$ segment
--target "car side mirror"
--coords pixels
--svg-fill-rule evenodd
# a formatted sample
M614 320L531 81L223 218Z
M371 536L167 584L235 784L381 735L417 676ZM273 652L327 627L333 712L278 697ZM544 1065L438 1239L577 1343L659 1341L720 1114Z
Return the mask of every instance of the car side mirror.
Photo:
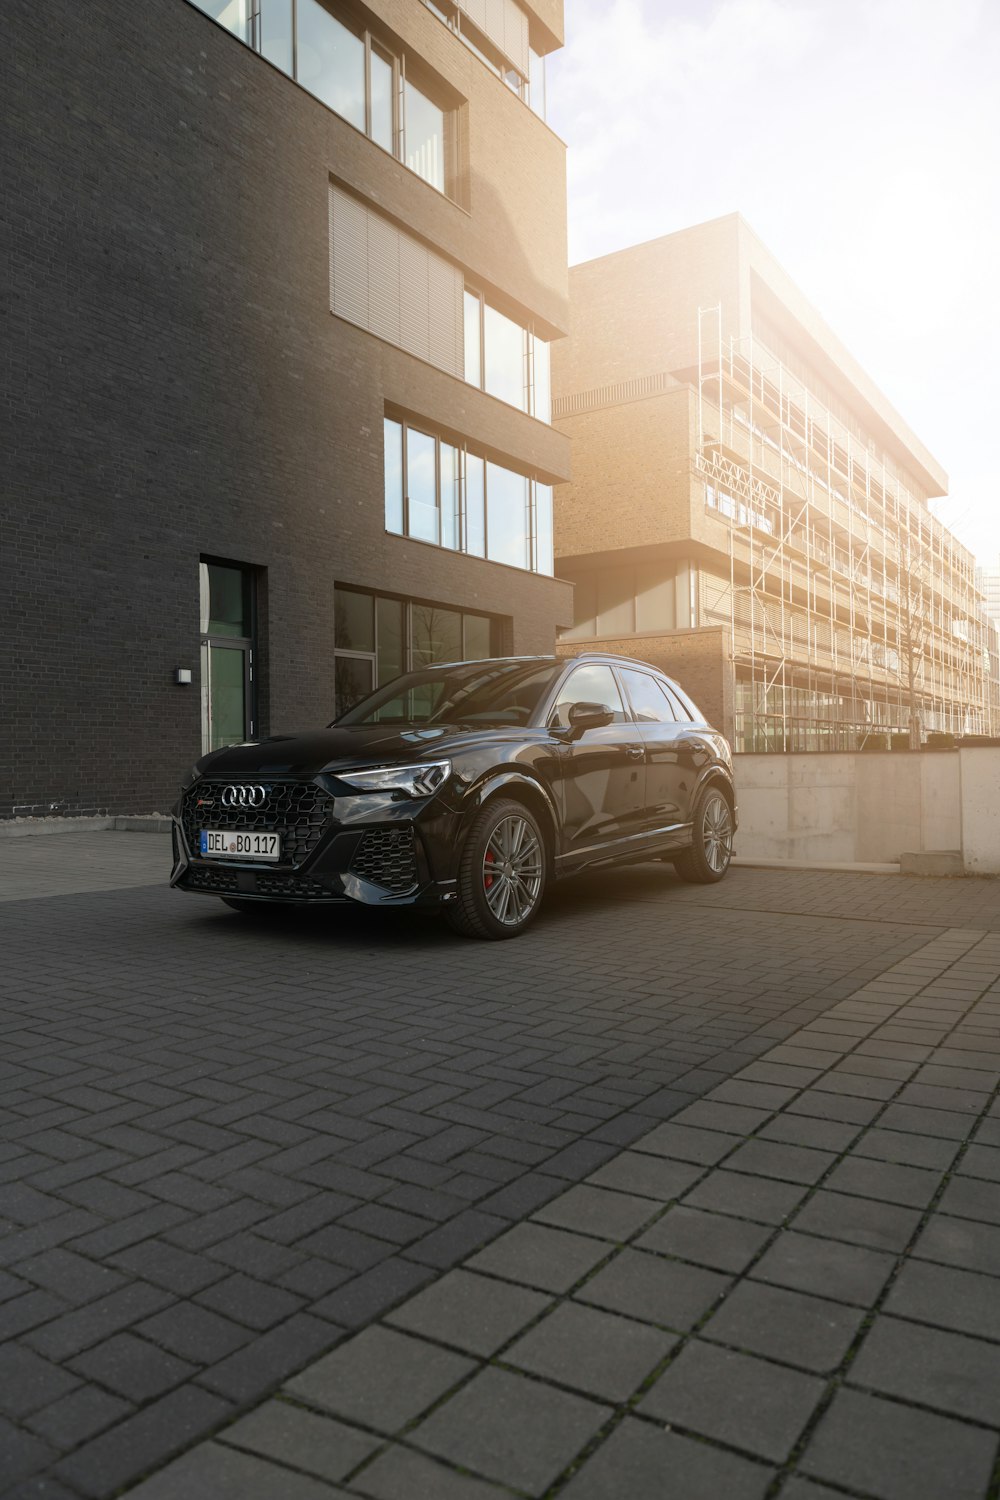
M610 725L614 720L614 711L606 705L594 702L578 702L571 705L568 714L569 727L575 737L580 736L587 730Z

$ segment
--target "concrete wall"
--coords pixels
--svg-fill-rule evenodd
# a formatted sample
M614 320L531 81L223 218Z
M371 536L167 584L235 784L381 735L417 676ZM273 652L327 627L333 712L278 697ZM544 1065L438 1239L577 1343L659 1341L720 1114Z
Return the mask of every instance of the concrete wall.
M984 747L960 751L962 782L961 815L962 844L965 870L970 874L994 874L1000 872L1000 748Z
M984 747L945 753L738 755L735 759L741 822L735 851L739 857L814 862L896 863L904 853L961 850L966 874L1000 874L1000 748Z

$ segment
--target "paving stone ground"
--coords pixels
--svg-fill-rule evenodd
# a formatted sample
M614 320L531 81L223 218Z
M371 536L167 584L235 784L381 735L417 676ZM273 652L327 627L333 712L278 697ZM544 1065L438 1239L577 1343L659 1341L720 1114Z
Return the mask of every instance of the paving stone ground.
M214 903L135 883L142 848L153 880L166 856L157 836L107 833L0 842L0 872L16 890L18 845L51 845L58 890L75 860L74 892L1 905L3 1042L0 1069L0 1494L104 1499L137 1482L141 1499L349 1494L396 1500L562 1495L578 1500L659 1494L668 1471L679 1497L991 1496L1000 1416L1000 981L1000 883L737 869L716 889L685 888L663 867L644 867L567 884L529 935L503 947L460 942L435 922L359 913L322 922L248 923ZM86 840L102 884L118 847L129 852L121 890L88 889Z

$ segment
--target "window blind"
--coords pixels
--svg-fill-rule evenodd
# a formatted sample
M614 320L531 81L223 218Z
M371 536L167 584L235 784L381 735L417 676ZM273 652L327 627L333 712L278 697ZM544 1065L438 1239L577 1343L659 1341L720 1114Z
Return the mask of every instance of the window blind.
M483 32L526 79L529 75L529 29L527 15L514 0L455 0L458 6L478 29Z
M464 378L463 272L373 211L331 184L330 195L330 290L332 313L457 377Z

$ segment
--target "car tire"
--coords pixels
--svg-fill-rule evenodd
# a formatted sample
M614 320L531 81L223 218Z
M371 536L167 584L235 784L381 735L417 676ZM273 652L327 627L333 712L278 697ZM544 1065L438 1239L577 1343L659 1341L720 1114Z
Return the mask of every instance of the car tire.
M495 940L517 937L534 919L542 903L548 872L548 855L544 836L536 816L522 803L508 798L489 801L474 818L463 848L458 875L456 901L445 909L450 926L463 936Z
M726 875L732 856L733 830L733 817L731 805L719 786L711 784L699 794L692 822L692 846L674 858L673 863L681 879L689 883L705 884L718 882Z

